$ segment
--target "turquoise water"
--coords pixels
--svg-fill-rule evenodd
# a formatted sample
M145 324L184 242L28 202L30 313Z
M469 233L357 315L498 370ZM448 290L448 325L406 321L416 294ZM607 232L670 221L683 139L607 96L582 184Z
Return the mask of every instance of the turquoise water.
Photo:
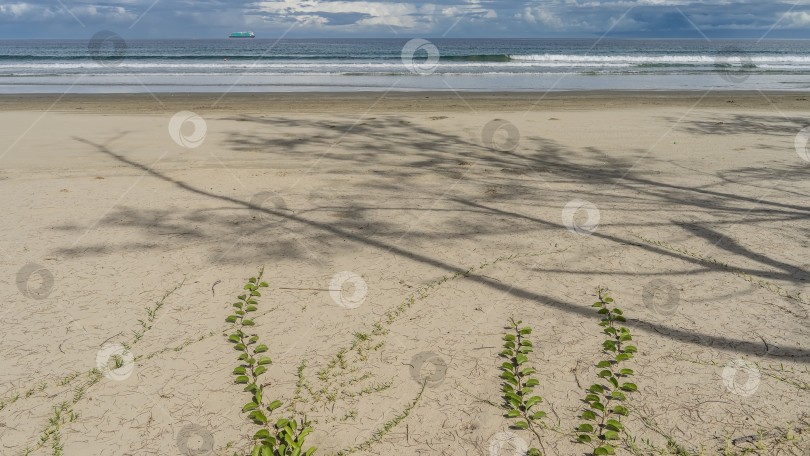
M90 40L0 40L0 93L41 92L138 92L245 91L450 90L477 91L516 90L520 91L601 90L810 90L810 40L693 40L545 39L431 39L411 42L407 39L349 39L275 40L258 38L243 40L126 40L108 32Z

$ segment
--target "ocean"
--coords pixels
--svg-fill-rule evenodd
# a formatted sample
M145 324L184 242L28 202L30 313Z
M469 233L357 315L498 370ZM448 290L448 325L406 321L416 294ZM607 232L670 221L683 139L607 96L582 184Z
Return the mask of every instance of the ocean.
M810 41L802 40L543 39L311 39L126 40L110 32L101 32L90 40L0 40L0 93L72 93L334 91L390 91L440 90L477 91L676 90L741 90L802 91L810 89Z

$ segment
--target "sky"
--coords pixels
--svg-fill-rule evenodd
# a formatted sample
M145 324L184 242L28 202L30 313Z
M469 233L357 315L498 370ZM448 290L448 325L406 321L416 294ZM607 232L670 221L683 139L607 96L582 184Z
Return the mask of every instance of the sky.
M149 38L222 38L235 31L252 31L261 38L388 37L458 38L463 37L505 38L596 37L605 36L627 38L810 38L810 0L706 0L700 1L678 0L436 0L429 2L411 2L376 0L281 0L259 1L235 0L114 0L103 2L80 0L0 0L0 39L21 38L67 38L88 39L101 30L109 30L126 39Z

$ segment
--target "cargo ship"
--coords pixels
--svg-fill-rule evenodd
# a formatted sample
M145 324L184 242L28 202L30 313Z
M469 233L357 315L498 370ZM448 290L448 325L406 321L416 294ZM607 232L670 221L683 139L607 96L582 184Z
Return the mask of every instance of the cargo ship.
M229 38L255 38L255 36L253 32L234 32L229 35Z

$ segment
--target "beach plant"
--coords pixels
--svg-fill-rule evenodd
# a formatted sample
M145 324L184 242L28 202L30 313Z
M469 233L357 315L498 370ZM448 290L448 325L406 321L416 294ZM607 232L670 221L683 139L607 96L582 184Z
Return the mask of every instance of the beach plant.
M238 358L239 364L233 371L235 384L246 384L244 391L250 393L251 400L242 407L242 412L247 413L250 420L261 427L253 436L254 444L249 456L310 456L316 451L315 446L304 450L305 438L312 430L306 418L279 418L274 422L267 416L284 404L279 400L270 400L264 397L264 385L259 379L267 370L267 366L273 362L266 354L268 346L259 342L259 336L251 329L256 325L249 317L258 310L258 299L261 295L260 289L268 287L267 283L261 280L265 269L261 268L257 277L251 277L244 287L245 291L233 305L234 312L225 319L229 323L235 323L234 331L228 338L235 350L239 352Z
M603 343L603 352L608 358L601 361L595 366L600 369L598 376L601 380L588 388L584 401L588 406L581 416L582 422L576 429L577 441L594 445L593 455L608 455L616 454L612 442L619 439L624 429L621 419L629 414L629 409L623 404L626 399L626 393L638 391L635 383L624 381L634 373L632 369L622 367L626 361L630 360L637 351L636 347L630 344L632 337L628 328L620 325L627 322L621 310L613 305L613 300L601 287L598 291L598 301L593 304L602 318L599 324L603 327L603 331L608 337Z
M531 376L537 371L528 365L528 356L533 350L532 342L526 337L533 331L527 326L521 327L522 321L510 317L508 331L504 336L504 349L499 356L507 359L501 366L502 389L504 402L504 406L507 410L506 417L515 420L511 427L520 430L528 430L533 433L538 440L540 447L543 448L542 440L538 431L542 420L547 414L541 410L531 410L542 402L542 397L532 394L534 387L538 386L540 382ZM544 449L530 448L527 456L542 456Z

